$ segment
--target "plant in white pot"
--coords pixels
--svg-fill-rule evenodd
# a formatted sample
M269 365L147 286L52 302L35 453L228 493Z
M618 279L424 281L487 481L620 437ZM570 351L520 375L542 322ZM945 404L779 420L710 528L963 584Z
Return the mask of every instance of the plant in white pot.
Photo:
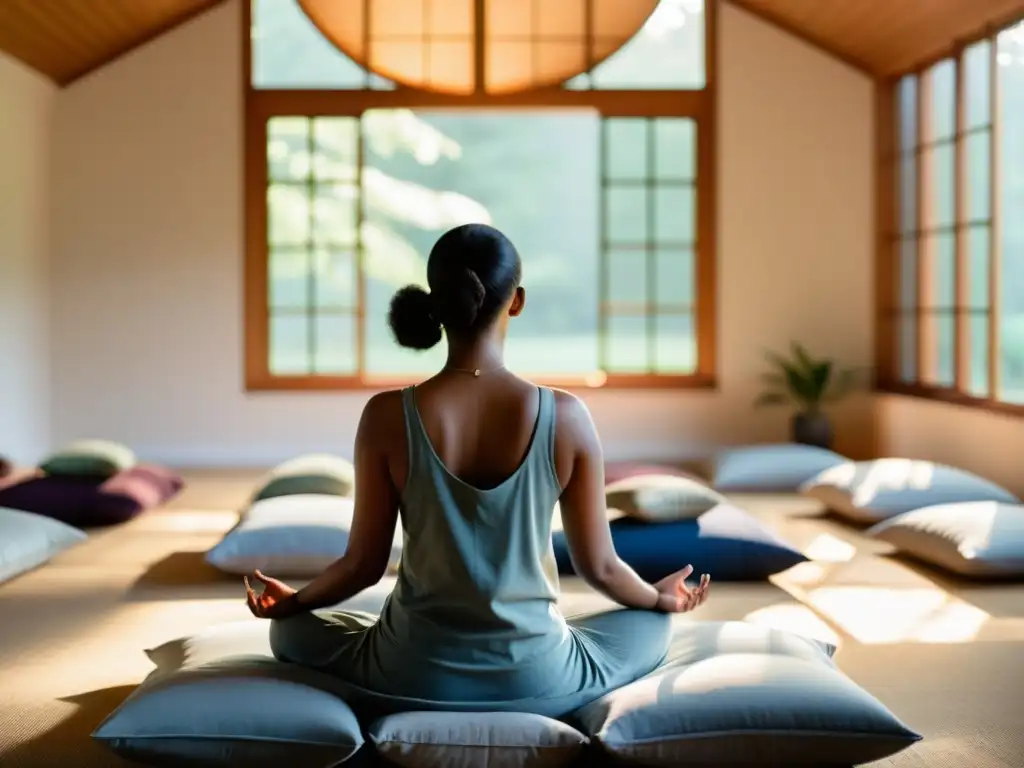
M766 355L773 370L763 374L761 378L765 388L755 401L755 407L790 405L796 408L792 421L792 438L794 442L830 449L833 438L833 427L823 407L844 398L858 385L862 370L853 368L838 368L833 360L815 358L800 343L792 342L790 358L771 352Z

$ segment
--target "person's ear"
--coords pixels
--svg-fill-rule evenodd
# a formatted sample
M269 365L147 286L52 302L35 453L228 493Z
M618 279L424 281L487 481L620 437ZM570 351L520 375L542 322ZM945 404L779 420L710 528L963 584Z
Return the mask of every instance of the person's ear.
M518 286L516 289L511 302L508 313L510 317L516 317L521 314L525 306L526 300L526 295L525 290L522 286Z

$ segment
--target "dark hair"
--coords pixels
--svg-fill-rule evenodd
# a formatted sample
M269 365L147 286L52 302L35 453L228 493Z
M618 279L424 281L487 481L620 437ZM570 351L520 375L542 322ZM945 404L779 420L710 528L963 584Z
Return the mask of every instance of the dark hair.
M471 336L489 325L521 281L521 260L515 248L508 238L495 228L482 224L466 224L450 230L440 237L433 247L428 258L427 279L430 292L414 284L400 289L392 299L389 310L389 323L396 340L401 346L417 349L430 349L442 339L442 327L447 334L463 337Z

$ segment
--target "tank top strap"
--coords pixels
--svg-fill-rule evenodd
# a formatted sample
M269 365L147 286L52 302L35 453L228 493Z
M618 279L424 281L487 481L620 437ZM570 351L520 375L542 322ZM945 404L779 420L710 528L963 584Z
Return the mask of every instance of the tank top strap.
M428 458L431 451L428 437L416 406L415 397L415 386L410 386L402 389L402 398L407 444L408 466L408 476L411 481L425 467L424 460Z
M561 491L554 460L555 442L555 431L557 418L554 392L548 387L539 387L540 398L536 429L530 460L533 464L533 468L541 475L549 479L552 488L556 493L556 497Z

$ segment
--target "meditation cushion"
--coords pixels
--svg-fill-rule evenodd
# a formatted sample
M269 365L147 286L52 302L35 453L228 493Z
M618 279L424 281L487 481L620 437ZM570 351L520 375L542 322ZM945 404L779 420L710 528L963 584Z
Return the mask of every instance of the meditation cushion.
M207 562L226 573L247 574L257 569L276 577L314 577L344 554L348 545L354 510L353 499L334 495L298 494L265 499L254 503L245 513L238 524L205 555ZM397 562L402 548L402 527L397 525L392 550L392 562Z
M492 768L553 768L569 764L588 742L587 738L567 724L535 714L507 712L484 712L473 714L449 712L410 712L385 717L373 724L369 731L369 736L377 751L392 764L409 768L475 768L480 765Z
M84 532L51 518L15 509L0 508L0 584L47 562L57 554L85 540L87 536Z
M92 733L93 737L124 758L147 764L186 765L263 766L269 768L289 765L328 768L350 759L364 743L356 716L343 700L335 678L300 666L277 662L271 655L268 637L269 623L254 620L215 627L193 637L179 640L148 652L158 668Z
M614 519L610 524L614 546L620 558L628 564L645 580L656 581L689 564L693 565L696 574L707 573L716 581L746 581L761 580L808 560L805 556L776 535L749 513L728 503L722 503L694 520L653 524L629 518ZM574 573L564 533L557 530L552 537L559 572L565 574Z
M343 496L351 496L354 489L354 466L347 459L327 454L309 454L284 462L271 471L267 478L254 495L255 501L296 494L313 494Z
M597 744L623 763L648 766L721 765L852 765L878 760L902 750L921 739L882 704L836 668L830 657L835 648L779 630L741 622L693 622L681 625L668 662L657 671L582 708L572 718Z
M130 469L137 463L134 452L126 446L115 442L100 440L78 440L51 454L39 466L47 475L62 476L90 477L105 480L120 472Z
M873 527L867 533L875 538L892 544L902 553L963 576L996 578L1024 576L1024 506L985 501L937 505L919 509L896 516Z
M0 489L0 505L48 516L78 527L95 527L123 523L148 509L166 502L180 492L184 484L181 477L163 468L147 465L138 465L105 481L89 476L37 476Z
M992 501L1010 504L1021 502L1008 491L970 472L931 462L906 459L889 458L862 462L846 462L823 472L800 487L803 494L818 500L835 512L855 522L873 524L921 507L969 501Z
M711 485L721 492L796 492L802 484L823 471L848 461L841 455L819 447L797 444L767 444L731 448L721 452L714 458Z
M693 473L674 466L660 464L629 462L605 462L605 481L607 485L625 479L647 475L660 475L686 478L700 482L700 478Z
M652 474L636 476L620 480L605 487L606 503L609 508L621 511L627 516L650 522L669 522L693 519L725 501L724 497L702 483L685 477Z

